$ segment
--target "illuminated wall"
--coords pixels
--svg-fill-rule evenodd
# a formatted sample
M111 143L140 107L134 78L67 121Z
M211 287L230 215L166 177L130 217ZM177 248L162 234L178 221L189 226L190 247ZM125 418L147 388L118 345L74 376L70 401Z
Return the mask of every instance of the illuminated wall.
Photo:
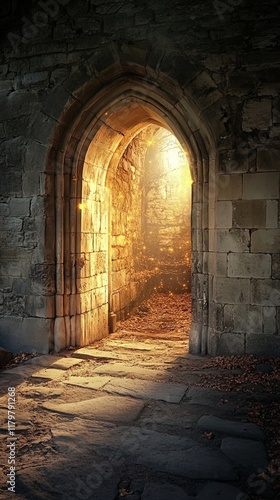
M145 166L145 179L144 194L145 198L144 229L147 255L159 262L190 262L191 238L191 179L186 156L175 136L162 128L158 130L147 150Z

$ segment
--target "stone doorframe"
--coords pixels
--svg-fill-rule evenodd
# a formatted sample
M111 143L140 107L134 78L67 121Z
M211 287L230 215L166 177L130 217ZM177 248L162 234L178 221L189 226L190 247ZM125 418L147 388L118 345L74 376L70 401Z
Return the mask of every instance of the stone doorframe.
M190 353L208 353L209 307L211 297L209 297L208 252L208 230L213 221L216 171L214 142L206 120L201 118L201 113L187 93L173 80L151 70L148 77L146 68L133 69L117 66L87 81L75 91L72 88L70 97L67 82L57 91L63 111L57 119L57 124L51 142L48 164L51 170L55 187L55 234L56 292L54 334L54 350L58 351L70 345L86 345L99 337L92 338L91 331L94 314L90 318L81 311L80 256L83 252L81 240L82 222L81 210L77 210L77 206L81 203L86 159L89 149L99 137L106 139L106 130L105 115L112 113L121 118L124 107L131 103L135 106L139 105L138 111L143 110L139 117L142 123L156 123L172 131L190 157L190 167L193 179L192 202L192 282L193 312L190 342ZM130 123L131 114L127 113L128 117L123 123L123 127L130 132L121 140L117 140L114 133L111 138L115 145L112 151L106 156L102 182L105 187L125 148L139 129L136 122Z

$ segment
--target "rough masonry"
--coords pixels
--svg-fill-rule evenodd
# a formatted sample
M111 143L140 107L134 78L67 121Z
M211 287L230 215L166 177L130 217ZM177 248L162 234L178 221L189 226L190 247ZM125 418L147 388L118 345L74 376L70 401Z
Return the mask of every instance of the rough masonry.
M169 130L188 154L192 179L192 276L193 318L190 343L191 352L218 355L251 353L269 355L280 355L280 320L279 133L280 129L279 68L279 6L276 0L250 2L246 0L217 2L148 0L144 3L101 0L46 0L21 2L16 0L1 3L0 104L0 138L1 142L0 173L0 325L1 345L12 350L34 350L45 353L72 345L85 345L108 334L108 314L112 310L122 316L141 292L141 284L134 276L142 267L138 235L141 221L134 225L133 236L126 216L120 215L119 222L130 235L125 249L119 235L112 232L112 215L117 207L119 215L125 204L115 196L120 178L129 203L140 203L138 187L142 176L134 160L146 156L140 138L150 128ZM126 253L132 251L134 256L128 267Z

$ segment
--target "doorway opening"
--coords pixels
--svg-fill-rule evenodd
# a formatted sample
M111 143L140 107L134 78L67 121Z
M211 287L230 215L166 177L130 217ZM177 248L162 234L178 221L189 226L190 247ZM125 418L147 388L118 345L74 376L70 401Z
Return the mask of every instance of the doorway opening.
M91 324L90 329L96 332L94 338L103 338L110 330L110 318L114 315L117 321L126 319L139 304L153 293L190 293L191 261L191 179L187 154L171 131L156 124L144 124L127 144L122 154L110 161L107 172L102 186L103 171L93 166L100 147L100 139L90 146L83 171L82 188L82 198L79 204L81 215L81 252L79 279L81 312ZM89 330L89 325L82 325L81 334ZM85 337L83 343L89 342Z
M173 134L164 128L153 125L149 125L138 134L134 138L128 145L118 164L115 174L108 187L111 198L109 252L109 311L117 315L117 320L124 320L136 306L153 292L164 293L179 293L190 292L191 262L191 178L186 154Z
M202 309L208 296L208 279L202 268L202 248L207 253L208 210L207 191L209 184L205 182L209 169L207 153L195 123L190 127L194 114L179 88L178 94L163 81L161 87L133 77L121 76L94 93L74 122L63 141L63 147L57 149L56 165L64 169L56 177L56 313L54 325L54 347L57 352L67 346L86 346L108 335L110 313L116 314L118 320L124 320L136 306L153 291L175 294L192 292L192 320L190 349L194 352L202 352L202 340L207 338L207 325L206 308ZM191 281L191 260L193 264Z

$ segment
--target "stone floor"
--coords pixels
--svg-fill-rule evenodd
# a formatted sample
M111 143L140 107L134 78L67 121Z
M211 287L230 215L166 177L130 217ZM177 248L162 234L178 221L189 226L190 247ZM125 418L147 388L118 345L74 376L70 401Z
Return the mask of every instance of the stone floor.
M1 422L2 457L6 457L1 478L0 499L12 497L6 490L8 452L7 447L7 387L16 387L16 497L23 499L55 499L70 500L83 499L106 500L185 500L193 498L200 500L235 500L276 498L264 482L256 476L268 462L265 434L260 427L247 421L247 409L252 395L232 391L228 392L197 386L200 376L218 371L206 367L207 358L187 354L188 344L185 333L177 331L162 333L150 337L123 329L93 346L65 352L60 355L34 357L20 366L2 371L0 382L1 397L0 402L1 412L4 416Z

